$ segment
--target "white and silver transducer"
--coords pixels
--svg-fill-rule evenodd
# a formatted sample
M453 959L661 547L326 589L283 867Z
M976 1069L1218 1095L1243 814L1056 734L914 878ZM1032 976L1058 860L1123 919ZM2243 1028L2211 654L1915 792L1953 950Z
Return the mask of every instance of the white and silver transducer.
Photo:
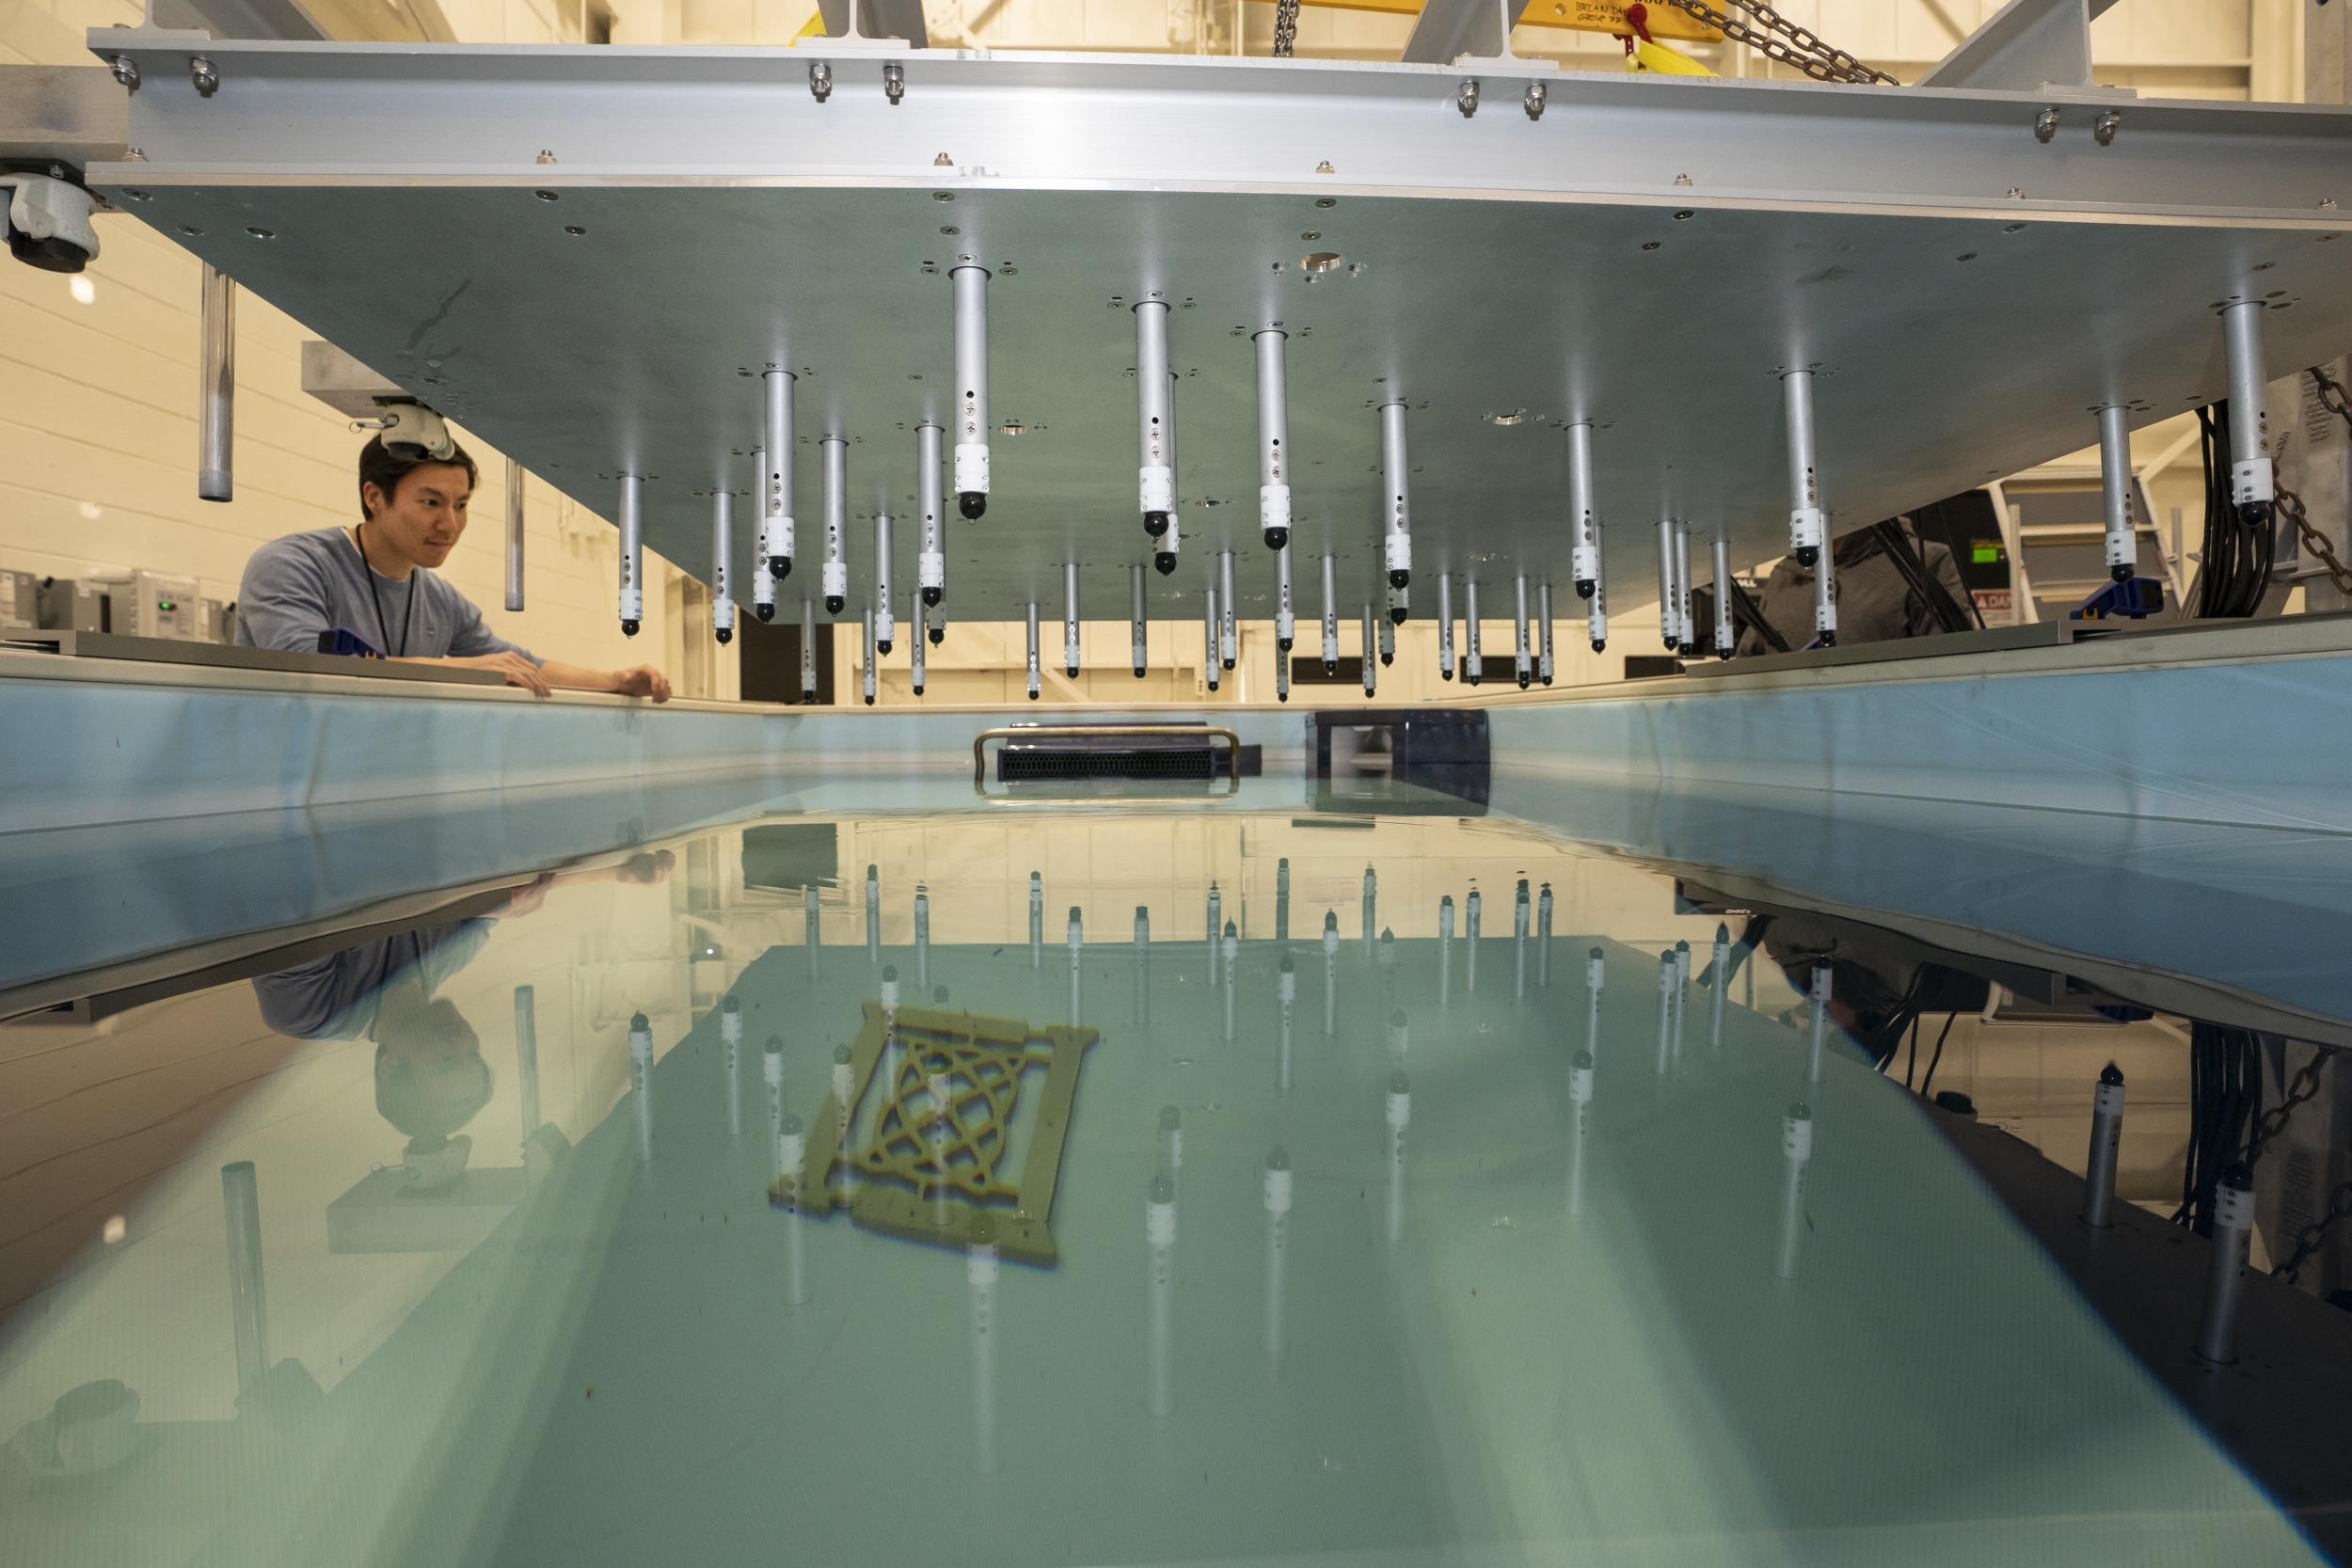
M1026 692L1028 699L1034 702L1040 699L1041 683L1038 605L1034 599L1026 604Z
M1219 552L1217 639L1217 657L1223 668L1229 672L1235 667L1237 657L1237 632L1235 621L1237 606L1233 551L1227 549Z
M2222 309L2230 410L2229 425L2233 456L2232 499L2249 522L2265 523L2275 503L2274 448L2268 427L2265 398L2267 381L2259 327L2266 305L2261 298L2233 302Z
M874 607L869 604L863 612L863 628L862 693L865 705L875 705L877 690L877 614Z
M1826 515L1820 503L1812 392L1813 372L1809 368L1785 372L1783 378L1791 497L1790 551L1801 564L1815 567L1815 622L1817 641L1823 646L1836 645L1836 591L1834 556L1826 548Z
M1338 656L1338 613L1336 593L1336 557L1327 553L1321 557L1323 607L1322 625L1322 659L1327 676L1336 673Z
M734 634L736 609L731 591L730 570L733 544L732 494L723 488L713 488L713 506L712 570L710 581L712 597L712 621L715 640L722 644L729 643Z
M1675 549L1678 652L1686 657L1695 653L1695 629L1692 607L1693 593L1690 559L1690 531L1688 522L1677 521L1675 532Z
M1530 621L1528 598L1528 579L1523 572L1515 576L1515 672L1518 686L1523 690L1530 686L1533 675L1533 657L1530 638Z
M2136 574L2137 548L2132 500L2133 475L2129 447L2128 408L2110 404L2096 409L2100 439L2106 564L2112 581L2127 581Z
M1131 655L1134 676L1139 679L1145 676L1148 659L1148 625L1146 610L1144 566L1137 564L1130 567L1131 602Z
M1176 505L1173 452L1173 393L1169 376L1167 337L1168 305L1156 292L1133 307L1136 326L1139 458L1139 505L1147 534L1160 540L1170 528Z
M1681 641L1681 622L1678 607L1681 596L1677 576L1676 525L1670 517L1661 517L1658 523L1660 599L1659 604L1661 640L1668 652L1678 651Z
M1568 507L1572 542L1572 574L1578 596L1592 599L1600 578L1600 533L1595 500L1590 420L1579 420L1566 426L1568 478Z
M1276 325L1256 334L1259 436L1261 467L1260 504L1263 537L1268 548L1281 552L1287 546L1291 532L1292 502L1287 449L1286 334Z
M1064 622L1064 661L1066 673L1073 680L1078 674L1081 661L1081 644L1079 594L1079 565L1073 562L1064 563L1065 611Z
M1374 607L1368 600L1363 607L1360 648L1361 685L1366 697L1375 694L1379 662L1375 655L1378 636L1375 626L1376 618Z
M1597 654L1605 651L1608 634L1606 604L1605 555L1597 548L1592 564L1596 573L1588 601L1588 638L1592 651Z
M873 601L874 605L876 645L882 655L892 652L895 635L892 562L894 551L894 519L886 513L877 512L872 518L875 555Z
M919 594L910 594L908 613L913 628L910 640L910 659L912 693L918 698L924 694L927 682L926 657L927 608Z
M1392 664L1395 651L1395 628L1392 618L1395 612L1391 608L1391 619L1382 619L1377 627L1380 663L1385 667ZM1389 589L1388 593L1392 604L1402 590Z
M1291 550L1286 534L1283 544L1275 550L1277 576L1276 635L1279 654L1287 657L1295 646L1295 627Z
M1477 582L1474 578L1465 581L1466 610L1466 633L1461 673L1465 683L1473 687L1480 685L1483 678L1482 637Z
M821 568L821 589L827 612L837 617L846 608L848 581L846 557L846 439L836 435L828 435L821 439L822 510L824 536L824 554Z
M1208 691L1215 692L1219 689L1221 667L1217 657L1218 625L1217 592L1213 584L1203 590L1203 620L1204 656L1202 668Z
M813 600L803 597L803 607L801 647L801 687L803 704L814 704L817 700L817 678L815 646L815 606Z
M1539 660L1537 674L1541 684L1548 687L1553 683L1555 668L1553 614L1549 581L1546 579L1538 585Z
M618 475L619 496L618 503L619 558L618 615L624 636L634 637L641 628L643 617L642 568L643 539L642 500L642 476L629 472Z
M1438 658L1441 679L1450 681L1454 678L1455 662L1452 573L1440 573L1438 579Z
M1411 546L1408 489L1409 472L1405 422L1406 404L1401 400L1386 404L1380 408L1384 481L1384 562L1390 586L1402 589L1409 583L1411 568Z
M751 453L752 466L758 480L758 488L755 494L755 536L754 540L752 594L754 613L763 624L773 618L776 575L771 570L768 557L769 525L763 514L766 467L765 447L755 447Z
M942 428L928 419L917 425L917 500L920 521L918 565L918 586L924 606L936 607L944 596L945 563L944 542L944 499L941 481Z
M792 517L793 402L796 378L790 372L771 366L764 373L764 408L763 441L757 454L761 474L759 505L760 552L769 576L778 580L789 576L795 553L795 523Z
M984 515L990 484L987 310L986 288L990 274L973 256L962 256L950 273L954 303L954 335L957 384L957 435L953 451L954 481L961 515L969 521Z
M1715 650L1720 660L1733 657L1736 642L1732 602L1732 585L1727 531L1719 525L1712 540L1713 600Z

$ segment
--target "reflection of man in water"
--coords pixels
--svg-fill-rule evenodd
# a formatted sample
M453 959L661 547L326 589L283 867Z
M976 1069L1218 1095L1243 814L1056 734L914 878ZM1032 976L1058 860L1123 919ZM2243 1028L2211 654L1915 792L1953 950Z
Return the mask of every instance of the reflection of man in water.
M544 876L509 893L507 906L498 913L400 933L254 980L264 1023L277 1033L301 1038L370 1039L375 1041L374 1083L377 1112L410 1139L404 1155L415 1188L445 1186L463 1171L472 1141L460 1131L489 1101L495 1082L475 1031L452 1002L435 992L479 954L497 920L532 913L557 883L604 879L650 884L663 880L675 861L670 850L636 855L621 865L600 871Z

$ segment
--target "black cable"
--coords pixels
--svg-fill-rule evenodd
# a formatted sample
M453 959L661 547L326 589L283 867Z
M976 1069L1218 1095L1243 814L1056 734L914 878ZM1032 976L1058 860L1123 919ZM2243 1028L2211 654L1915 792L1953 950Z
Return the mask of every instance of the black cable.
M2223 1171L2240 1158L2251 1129L2261 1117L2262 1069L2257 1039L2252 1032L2197 1022L2192 1025L2190 1062L2191 1123L2181 1205L2171 1221L2210 1237L2218 1180Z
M1973 629L1973 623L1926 564L1923 549L1914 552L1912 540L1904 531L1902 518L1883 520L1871 528L1885 554L1927 612L1944 634Z
M1906 1069L1906 1088L1911 1087L1917 1064L1917 1051L1920 1019L1915 1014L1911 1026Z
M2268 589L2277 542L2276 511L2265 505L2239 506L2233 498L2234 451L2231 441L2228 401L2224 400L2199 411L2205 493L2204 537L2195 596L2196 613L2201 618L2249 618L2258 612Z
M1726 584L1735 621L1740 627L1755 629L1772 653L1788 653L1791 650L1785 637L1764 617L1759 607L1734 577Z
M1940 1033L1926 1074L1917 1091L1922 1099L1931 1098L1931 1083L1937 1069L1946 1041L1956 1019L1957 1014L1948 1014L1944 1029Z

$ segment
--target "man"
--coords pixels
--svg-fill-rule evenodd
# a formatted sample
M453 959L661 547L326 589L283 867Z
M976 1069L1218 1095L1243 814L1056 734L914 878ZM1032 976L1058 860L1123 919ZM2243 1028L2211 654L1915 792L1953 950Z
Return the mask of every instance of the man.
M1922 536L1913 519L1907 516L1850 532L1834 541L1837 642L1842 645L1976 628L1971 599L1948 546ZM1802 649L1813 641L1815 571L1789 555L1781 560L1765 583L1757 609L1791 650ZM1736 648L1741 657L1779 651L1753 626L1742 630ZM1908 559L1922 567L1927 591L1922 594L1888 553L1890 544L1908 551Z
M368 441L358 461L363 520L352 528L330 528L284 536L264 546L250 558L240 587L236 641L240 645L316 652L320 632L339 628L352 632L393 659L437 662L498 671L508 682L543 697L558 687L667 701L672 691L663 673L648 665L607 672L545 659L489 632L477 607L435 573L463 536L477 467L469 453L451 440L438 457L411 447L394 451L380 436Z

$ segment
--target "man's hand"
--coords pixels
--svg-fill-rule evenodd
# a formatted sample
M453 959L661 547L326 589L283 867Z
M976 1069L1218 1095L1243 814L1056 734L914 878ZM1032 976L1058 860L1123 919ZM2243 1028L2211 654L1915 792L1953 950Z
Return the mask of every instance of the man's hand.
M541 698L549 695L552 688L540 669L529 660L513 652L503 651L471 657L452 657L437 661L458 666L494 671L503 675L507 685L527 689Z
M670 683L662 672L648 664L612 672L612 690L619 694L633 697L650 697L655 703L667 703L672 693Z

